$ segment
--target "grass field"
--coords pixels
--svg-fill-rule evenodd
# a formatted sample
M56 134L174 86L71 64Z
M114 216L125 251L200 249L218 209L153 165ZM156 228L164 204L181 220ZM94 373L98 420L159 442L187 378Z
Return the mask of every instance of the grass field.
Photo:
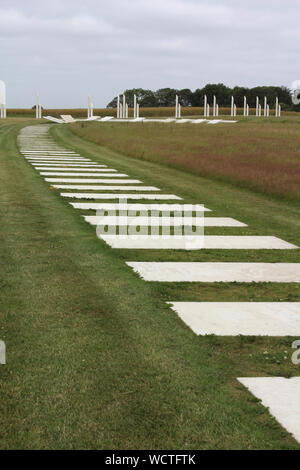
M170 300L211 301L300 301L300 286L295 284L183 284L147 283L138 278L123 262L140 260L255 261L300 262L300 251L271 251L207 250L195 252L113 250L96 238L95 229L84 222L80 212L75 210L48 185L17 151L16 136L26 121L8 120L0 128L0 163L1 261L0 337L7 345L7 366L0 366L0 448L102 449L300 449L299 444L272 418L264 407L236 381L237 376L299 376L299 367L291 363L291 342L297 338L233 337L196 337L164 302ZM151 153L141 155L141 149L152 128L119 127L119 138L114 127L76 126L52 126L52 135L67 147L76 149L83 155L118 169L166 191L184 197L185 202L204 203L218 216L233 217L250 225L245 228L209 228L206 233L275 235L300 246L300 209L293 191L284 194L292 200L280 200L255 190L232 185L232 175L222 175L223 181L200 175L202 168L191 168L180 160L167 161L159 147L166 139L161 128L151 135ZM271 144L281 128L298 143L295 129L298 123L282 125L261 125ZM229 130L205 127L212 138L219 132L224 139ZM237 129L246 137L252 125L260 133L258 124L248 123ZM109 147L115 146L120 153L74 135L74 131ZM290 147L288 165L298 168L296 154ZM232 141L231 153L222 143L225 159L236 152ZM197 128L203 145L209 146L201 127ZM170 126L172 145L180 140ZM176 133L189 132L185 126L177 126ZM282 190L282 184L274 179L272 183ZM188 153L191 139L189 134L186 143ZM173 152L179 157L180 152L174 144ZM211 145L217 155L217 141ZM133 142L138 148L136 155L132 149ZM131 137L126 139L125 128Z
M219 124L215 126L211 126L183 124L147 124L81 123L72 124L71 129L78 135L96 143L138 159L160 163L204 176L207 176L244 187L252 188L273 195L300 202L300 117L298 118L272 119L264 121L253 118L246 119L234 125Z

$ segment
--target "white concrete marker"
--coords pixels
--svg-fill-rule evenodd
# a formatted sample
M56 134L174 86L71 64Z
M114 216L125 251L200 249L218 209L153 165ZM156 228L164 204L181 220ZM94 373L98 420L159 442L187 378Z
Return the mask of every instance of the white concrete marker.
M118 194L96 193L61 193L61 196L66 197L81 199L133 199L137 200L141 199L158 200L181 200L183 199L175 195L155 194Z
M281 377L256 377L252 378L238 378L237 380L242 384L257 398L261 400L262 404L269 409L269 411L284 428L293 435L296 440L300 443L300 377L285 378ZM258 421L256 425L260 426L261 425Z
M48 172L50 171L44 172L44 171L39 173L43 176L77 176L81 177L92 176L97 176L99 175L95 175L95 173L88 172L82 173L78 172L78 173L58 172ZM127 174L109 173L102 173L99 176L104 177L112 177L119 178L128 177L128 175Z
M100 191L160 191L160 189L156 187L148 186L121 186L115 185L117 186L101 185L71 185L65 184L63 185L50 185L53 187L59 189L85 190Z
M49 150L49 151L41 149L38 149L34 150L28 150L22 153L29 154L37 154L41 153L48 154L58 154L74 156L79 156L80 154L73 152L61 151L59 150L55 152Z
M48 160L50 161L42 160L27 160L30 164L35 165L50 165L55 164L65 166L66 164L68 165L73 164L71 165L76 166L74 160L73 162L69 160ZM86 164L83 162L79 162L80 165L88 165L89 163L87 162Z
M202 212L210 210L201 205L181 204L145 204L131 203L127 204L105 203L69 203L75 208L89 210L89 209L96 210L104 209L107 210L131 210L140 211L144 210L171 211L192 211L190 210Z
M154 225L169 226L175 225L180 226L182 225L182 217L175 217L170 224L170 218L160 217L161 218L155 217L150 218L138 216L139 217L131 217L129 216L124 218L120 217L111 217L111 221L108 215L106 219L108 223L113 224L122 222L132 223L135 221L140 223L140 225L149 225L149 223L153 223ZM197 218L197 226L214 227L245 227L246 225L230 218L205 217ZM176 196L170 197L173 195L159 195L153 194L147 195L113 194L115 195L104 194L100 196L105 199L119 198L138 199L144 198L151 199L181 199ZM102 216L84 216L86 221L93 225L97 225L104 220ZM60 195L67 197L77 197L77 193L72 196L72 193L63 193ZM88 194L89 197L95 198L99 195ZM190 223L194 222L196 218L190 218Z
M73 157L55 156L46 156L48 157L42 156L25 156L24 158L27 160L33 160L31 161L38 160L42 160L46 161L53 160L73 161L77 162L84 161L89 162L92 160L81 157Z
M195 234L190 235L177 235L173 236L167 235L130 235L126 236L122 235L103 235L102 237L112 248L127 249L178 249L187 250L210 249L293 249L297 247L274 237L230 236L207 236ZM167 218L168 222L165 226L184 225L187 227L190 225L197 226L203 226L202 223L197 224L197 219L193 219L185 218L187 222L176 223L174 219Z
M48 166L50 167L43 167L35 166L35 169L39 170L48 171L52 173L48 173L50 174L55 174L53 173L52 172L58 172L56 171L63 172L87 172L85 171L91 172L104 174L105 173L111 173L111 171L114 175L116 173L113 173L118 171L114 169L92 168L66 168L62 167L60 168L54 167ZM73 174L77 174L75 173L70 173Z
M214 302L168 302L172 308L189 327L198 335L237 336L237 335L270 336L300 336L300 302Z
M64 163L48 163L50 162L44 163L35 163L35 162L31 164L36 168L41 169L46 168L44 169L50 168L48 169L55 167L60 170L61 169L63 170L64 167L71 170L75 167L75 169L79 167L81 167L85 172L85 169L96 168L106 167L106 165L101 165L94 163L79 163L81 164L68 163L62 164Z
M259 282L300 283L300 263L233 263L227 262L223 263L217 262L127 262L127 264L135 270L144 279L148 281L169 282Z
M125 180L111 179L91 179L93 178L88 179L64 178L45 178L45 181L50 182L57 183L61 182L62 183L97 183L118 184L135 184L142 183L141 181L132 179Z

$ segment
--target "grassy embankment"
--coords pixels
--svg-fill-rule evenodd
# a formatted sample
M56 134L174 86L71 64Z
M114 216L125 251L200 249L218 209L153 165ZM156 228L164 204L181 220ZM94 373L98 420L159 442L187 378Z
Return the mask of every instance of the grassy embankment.
M200 253L167 252L114 251L96 238L95 229L83 221L79 212L71 208L18 153L15 140L19 126L6 122L6 127L0 127L0 208L2 221L0 259L1 264L0 337L7 343L7 366L1 366L0 436L1 448L104 448L127 449L141 448L224 449L295 449L299 447L268 413L235 379L240 376L299 375L299 369L290 362L292 338L238 338L196 337L165 304L165 300L300 300L299 286L262 284L256 286L238 284L170 285L142 282L123 262L132 259L163 259L300 261L299 251L279 252L260 252L204 251ZM249 223L250 227L238 233L256 233L277 235L299 245L299 210L292 205L222 183L151 162L135 159L101 148L74 135L67 126L57 126L54 130L57 139L100 162L104 162L143 180L184 197L187 202L204 202L214 211L213 215L232 216ZM229 233L237 233L236 229L229 229Z

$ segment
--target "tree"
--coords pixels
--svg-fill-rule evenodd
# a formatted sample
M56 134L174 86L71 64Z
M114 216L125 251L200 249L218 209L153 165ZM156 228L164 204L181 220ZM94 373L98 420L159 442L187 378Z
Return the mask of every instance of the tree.
M179 101L182 106L187 107L192 106L192 98L193 94L191 90L187 88L185 89L183 89L178 92L179 97Z
M173 106L175 105L176 95L178 92L177 90L169 88L162 88L164 89L160 89L155 92L155 96L157 103L158 107L164 107Z

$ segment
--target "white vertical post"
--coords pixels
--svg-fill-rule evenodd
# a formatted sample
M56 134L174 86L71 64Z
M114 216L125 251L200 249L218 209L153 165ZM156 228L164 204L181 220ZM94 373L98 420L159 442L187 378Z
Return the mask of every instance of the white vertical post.
M237 107L235 103L234 106L234 116L237 116Z
M123 111L122 118L126 118L126 98L124 93L123 95L123 102L122 107Z
M120 120L123 116L123 106L121 102L120 105Z
M139 112L140 105L137 103L137 118L139 118L140 117Z
M129 108L127 102L126 104L126 119L128 119L129 113Z
M204 117L207 117L207 95L204 95Z
M234 116L234 98L232 95L231 100L231 116Z
M259 115L259 106L260 106L259 102L259 98L257 95L256 100L256 117L260 116Z
M6 89L5 82L1 80L0 81L0 117L2 118L6 118Z
M267 98L265 95L264 100L264 117L267 117Z
M216 107L217 105L216 101L216 97L214 94L213 101L213 116L216 116Z
M275 110L275 116L278 117L279 105L279 101L278 97L276 97Z
M219 114L219 106L220 105L216 104L216 115L218 118Z
M246 116L249 116L249 104L247 104L246 112Z
M134 119L138 118L137 117L137 98L135 94L134 95Z
M247 116L247 99L245 95L244 98L244 116Z
M117 119L121 118L120 117L120 97L118 94L117 99Z
M271 116L270 115L270 107L268 103L267 108L267 117Z
M89 93L88 95L88 107L87 114L88 120L91 116L91 110L90 112L91 108L91 98Z
M279 103L278 110L278 117L281 117L281 106Z
M207 108L206 115L208 118L210 115L210 106L211 105L207 104Z
M36 96L36 119L39 119L39 95L37 91Z
M258 112L258 116L261 117L262 115L262 107L260 103L259 105Z
M181 118L181 105L179 102L178 107L178 117Z
M176 95L175 102L175 118L177 119L179 116L179 99L178 95Z

